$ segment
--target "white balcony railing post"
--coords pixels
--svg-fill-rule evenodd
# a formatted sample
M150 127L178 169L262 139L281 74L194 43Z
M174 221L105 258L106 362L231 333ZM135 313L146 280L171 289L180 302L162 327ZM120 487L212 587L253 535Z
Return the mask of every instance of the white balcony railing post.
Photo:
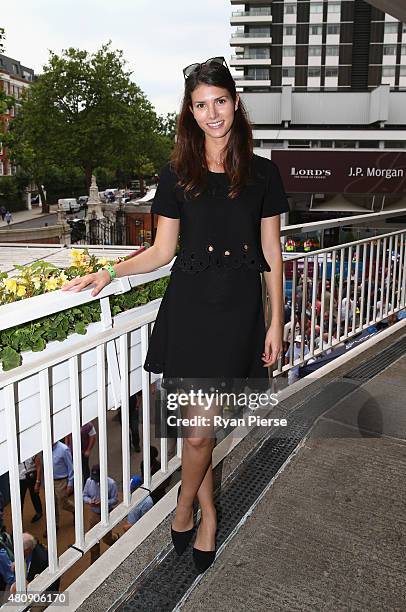
M76 355L69 359L69 380L72 432L73 468L74 466L74 493L75 515L75 545L83 551L85 545L84 530L83 503L82 472L81 426L79 383L78 356Z

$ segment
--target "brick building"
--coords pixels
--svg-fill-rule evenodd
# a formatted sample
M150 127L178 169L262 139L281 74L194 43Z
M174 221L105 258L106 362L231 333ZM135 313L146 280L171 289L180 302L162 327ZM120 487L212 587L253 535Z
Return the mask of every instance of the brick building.
M34 71L30 68L23 66L19 61L0 54L0 87L6 94L14 96L16 100L20 99L24 90L31 85L34 79ZM15 172L15 167L8 161L6 148L0 143L0 176L12 176ZM3 115L0 115L0 120L6 124L15 116L16 111L16 107L14 106Z

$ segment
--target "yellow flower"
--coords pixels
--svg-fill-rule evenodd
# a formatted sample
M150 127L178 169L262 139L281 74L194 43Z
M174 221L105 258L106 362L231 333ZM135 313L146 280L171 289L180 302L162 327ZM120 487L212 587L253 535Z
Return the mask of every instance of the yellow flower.
M86 256L85 255L84 250L74 249L71 250L72 263L79 266L83 264L84 261Z
M68 277L64 274L63 270L62 273L59 275L58 280L61 286L62 285L68 280Z
M23 297L26 293L26 287L23 285L19 285L17 289L17 294L15 294L19 297Z
M57 288L58 284L58 278L51 276L50 278L45 281L45 289L51 291Z
M7 290L8 291L12 293L16 293L17 289L17 283L15 279L13 278L8 278L4 280L4 284Z
M99 259L97 263L100 265L104 266L104 265L108 264L108 260L104 258L100 258L102 259Z

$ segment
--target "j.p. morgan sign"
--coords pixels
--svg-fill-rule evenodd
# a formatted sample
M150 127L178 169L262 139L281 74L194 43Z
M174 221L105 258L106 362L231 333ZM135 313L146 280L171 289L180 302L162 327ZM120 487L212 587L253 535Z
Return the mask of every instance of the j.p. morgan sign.
M331 151L301 150L288 150L272 150L272 160L279 166L286 192L295 193L323 192L328 193L399 193L406 192L406 152L382 152L338 150Z

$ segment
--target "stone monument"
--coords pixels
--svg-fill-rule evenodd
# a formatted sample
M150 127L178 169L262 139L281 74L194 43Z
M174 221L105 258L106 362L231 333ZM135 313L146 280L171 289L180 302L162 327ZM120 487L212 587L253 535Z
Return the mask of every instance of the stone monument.
M87 210L86 219L104 219L104 216L102 208L102 203L100 199L99 194L98 187L96 181L96 177L92 174L91 185L89 191L89 198L87 204Z

